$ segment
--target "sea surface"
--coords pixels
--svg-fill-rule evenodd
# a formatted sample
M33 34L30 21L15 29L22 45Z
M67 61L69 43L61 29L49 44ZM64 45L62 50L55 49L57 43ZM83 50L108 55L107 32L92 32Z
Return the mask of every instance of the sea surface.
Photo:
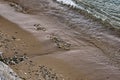
M90 14L91 14L95 17L102 20L103 21L107 22L113 26L115 28L116 28L120 29L120 0L55 0L63 4L69 5L73 7L73 8L77 8L85 11Z

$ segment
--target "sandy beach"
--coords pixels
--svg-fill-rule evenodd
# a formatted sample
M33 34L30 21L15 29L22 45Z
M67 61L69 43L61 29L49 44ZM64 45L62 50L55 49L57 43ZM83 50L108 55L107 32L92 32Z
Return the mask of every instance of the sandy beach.
M21 59L21 56L26 57L22 60L18 62L14 61L14 63L10 61L9 61L8 65L15 71L22 80L119 80L120 78L119 57L119 55L120 40L116 33L105 28L101 28L101 27L100 23L95 22L77 13L74 13L78 15L76 17L80 16L81 21L79 24L75 23L77 25L74 25L71 18L64 14L67 14L67 9L72 16L72 10L71 10L66 6L53 2L55 1L49 0L31 0L27 1L23 0L10 0L11 2L7 2L8 0L0 0L0 38L1 36L0 43L0 51L2 51L5 58L10 58L14 59L15 55L19 59ZM82 28L83 24L88 25L90 26L88 27ZM93 27L97 25L99 29L99 30ZM93 31L96 29L96 33ZM67 20L64 19L69 19ZM90 23L91 25L88 24ZM75 26L80 26L78 27Z

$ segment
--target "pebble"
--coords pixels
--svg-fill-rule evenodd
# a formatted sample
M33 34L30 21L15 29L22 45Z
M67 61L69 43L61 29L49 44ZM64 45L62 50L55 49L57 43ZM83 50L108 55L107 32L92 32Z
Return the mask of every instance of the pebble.
M18 64L23 61L29 58L25 55L21 55L23 56L17 55L16 54L12 57L8 58L1 57L3 58L0 57L1 61L2 61L8 65L13 65Z
M25 9L21 6L18 4L11 2L9 3L11 7L14 7L16 11L24 13L26 13Z
M45 66L39 66L40 68L40 75L46 80L61 80L57 74L52 71L52 69L50 69Z
M38 31L39 30L46 31L46 28L40 26L42 25L39 24L34 24L36 30Z
M14 41L16 39L13 35L12 38Z
M66 42L60 38L55 35L51 35L50 38L50 39L56 43L57 47L65 50L70 50L71 46L71 44L67 42Z

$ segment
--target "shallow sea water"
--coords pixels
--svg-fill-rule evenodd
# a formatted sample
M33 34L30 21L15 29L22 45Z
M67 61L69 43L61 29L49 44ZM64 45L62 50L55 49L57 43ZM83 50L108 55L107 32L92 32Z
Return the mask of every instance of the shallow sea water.
M103 20L101 21L106 21L110 23L113 27L118 28L120 28L120 0L55 0L62 3L63 4L65 4L70 5L79 9L81 9L85 11L90 14L91 14L97 18Z

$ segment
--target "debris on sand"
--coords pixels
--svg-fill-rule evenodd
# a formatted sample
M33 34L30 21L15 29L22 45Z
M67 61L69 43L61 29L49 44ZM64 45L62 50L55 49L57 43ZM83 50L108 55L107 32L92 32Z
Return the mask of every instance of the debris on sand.
M18 55L16 54L12 57L5 58L1 53L0 57L0 61L1 61L8 65L14 65L19 63L27 59L29 58L25 55Z
M7 34L0 32L0 61L1 61L8 65L14 65L19 63L25 60L26 58L27 60L27 56L25 54L23 55L18 55L18 53L22 53L22 50L21 52L19 48L19 50L14 48L16 48L16 47L15 43L14 45L15 41L19 40L13 35L14 36L10 36ZM7 54L11 54L13 56L11 57L6 57Z
M66 50L70 50L71 44L65 41L57 36L53 34L49 36L51 37L50 38L54 43L55 41L55 43L59 49L60 48Z
M37 80L64 80L64 76L63 78L62 74L59 74L55 72L52 68L48 68L47 66L41 65L36 68L35 69L33 65L28 66L30 67L29 72L25 74L30 74L30 76L35 76ZM32 67L34 68L31 68ZM29 77L29 79L30 79L30 78Z
M45 27L41 27L41 25L39 24L34 24L34 26L37 31L42 30L42 31L46 31L46 28Z
M45 66L39 66L40 70L40 75L46 80L63 80L62 77L61 77L56 73L54 73L52 69L50 69Z
M24 7L23 7L16 3L10 2L9 4L10 6L15 8L16 11L24 13L27 13Z

